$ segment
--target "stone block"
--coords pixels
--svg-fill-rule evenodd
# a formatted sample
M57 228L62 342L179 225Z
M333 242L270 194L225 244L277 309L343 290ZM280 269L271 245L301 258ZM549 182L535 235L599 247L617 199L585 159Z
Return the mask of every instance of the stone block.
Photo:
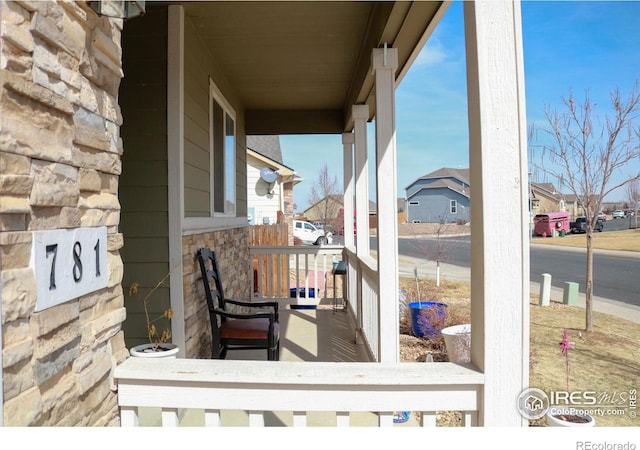
M82 194L80 197L80 201L79 206L83 208L89 209L112 210L120 210L120 205L118 196L114 194L103 192L98 193L88 192Z
M30 200L31 204L35 206L60 207L67 206L77 206L80 193L77 182L78 178L78 169L66 164L60 164L46 161L34 160L32 163L32 171L34 182Z
M19 319L28 317L35 307L36 299L35 276L32 268L21 268L17 269L5 270L0 271L0 285L2 285L1 296L2 294L2 318L4 324Z
M78 228L82 226L82 220L83 210L73 207L62 207L60 209L59 218L60 228Z
M42 339L38 339L34 348L35 354L40 356L35 359L33 365L34 374L37 384L40 385L44 383L48 380L58 375L67 368L79 357L80 353L79 343L80 339L77 335L70 335L68 336L74 338L61 347L59 341L53 343Z
M28 197L32 188L33 180L31 176L27 175L18 175L7 172L2 172L5 174L0 174L0 194L8 194L16 196L21 196Z
M29 53L34 52L34 41L28 27L8 22L5 21L5 15L3 14L3 25L0 30L0 34L3 40L7 42L24 52Z
M32 245L31 233L19 232L8 232L0 235L0 261L2 261L2 270L25 268L29 268L31 253L31 243Z
M79 318L79 301L70 301L44 310L33 314L32 319L32 323L38 336L48 335L66 325L73 323L71 332L77 333L78 324L76 323ZM71 339L63 337L61 346L69 342ZM73 334L67 331L65 334ZM55 343L52 348L56 348Z
M95 170L91 169L87 169L81 168L79 172L79 181L80 190L83 191L100 192L102 184L102 179L99 173Z
M76 373L76 385L81 395L84 395L101 382L109 373L113 368L110 355L107 354L105 350L93 353L91 364L84 367L82 371Z
M39 390L35 387L22 392L19 396L9 399L5 399L4 406L4 426L28 426L37 424L41 416L42 406L42 399Z
M27 214L31 211L31 207L29 197L21 195L7 195L3 194L0 198L0 214Z
M62 208L54 207L43 207L33 206L31 209L31 213L29 223L29 229L34 231L37 230L47 230L63 228L62 225L60 216Z
M25 325L19 334L24 337L18 341L11 343L6 342L3 351L3 368L7 369L22 363L28 364L33 354L33 343L29 336L24 332L26 327L28 332L28 326ZM6 372L16 372L12 369ZM31 377L23 377L27 378L31 379Z
M26 230L27 226L27 213L20 213L16 214L0 214L0 232L13 231L21 231Z

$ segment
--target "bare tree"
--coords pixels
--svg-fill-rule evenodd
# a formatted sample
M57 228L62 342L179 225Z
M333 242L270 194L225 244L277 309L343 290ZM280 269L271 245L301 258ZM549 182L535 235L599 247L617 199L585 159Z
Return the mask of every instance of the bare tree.
M415 239L414 242L418 249L423 252L426 258L436 263L436 286L440 287L441 264L449 260L451 256L451 252L456 248L462 246L459 242L451 239L454 223L446 221L447 211L445 211L439 218L438 222L434 224L430 234L432 234L432 238L428 239ZM410 223L410 228L413 235L417 237L420 233L416 230L414 225ZM414 273L417 278L417 267Z
M622 174L629 162L640 158L640 129L634 122L640 109L640 95L638 91L638 80L626 100L622 98L618 88L610 93L612 112L605 115L604 121L600 121L594 110L595 104L591 103L588 91L583 102L579 104L571 94L562 100L567 111L559 112L546 107L545 114L550 128L544 130L550 137L550 143L542 143L541 163L537 165L547 174L556 178L562 186L570 190L576 197L578 204L584 211L587 225L586 236L587 263L585 288L586 296L586 331L593 331L593 248L592 239L598 215L601 210L603 199L614 190L640 179L640 172L633 174Z
M633 219L635 222L635 226L634 228L638 229L638 208L640 205L640 181L636 180L631 182L627 186L627 198L629 209L633 211ZM631 219L630 217L630 228L631 226Z
M309 203L314 206L314 218L324 223L325 236L328 231L328 225L335 226L334 222L337 216L342 203L336 200L336 196L342 193L337 177L330 175L326 162L321 168L315 181L311 188L309 199Z

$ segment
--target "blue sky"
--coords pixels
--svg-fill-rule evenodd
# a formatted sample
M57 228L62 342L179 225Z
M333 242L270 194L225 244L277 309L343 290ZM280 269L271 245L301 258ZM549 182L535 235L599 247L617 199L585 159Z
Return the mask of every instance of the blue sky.
M545 127L545 106L562 110L561 100L572 91L577 100L583 99L587 89L593 103L597 104L595 113L603 116L608 112L610 91L618 87L625 97L640 77L640 1L526 1L521 2L525 72L527 123ZM468 167L468 142L465 53L462 2L457 0L451 6L396 92L396 104L398 197L404 197L406 187L418 177L442 167ZM284 163L305 179L294 188L296 211L302 211L307 207L310 189L323 165L327 164L331 174L336 176L342 186L342 147L340 134L319 136L280 136ZM374 165L373 146L374 140L371 132L369 138L370 166ZM607 200L625 200L624 190L612 194ZM558 183L539 173L537 181ZM633 168L638 171L640 161L635 161ZM370 184L375 181L371 173Z

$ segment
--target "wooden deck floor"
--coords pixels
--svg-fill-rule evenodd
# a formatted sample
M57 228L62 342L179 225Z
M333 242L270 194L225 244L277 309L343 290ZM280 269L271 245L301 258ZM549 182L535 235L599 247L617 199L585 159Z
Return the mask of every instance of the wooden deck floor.
M369 361L367 354L362 345L355 345L355 331L348 314L340 309L334 312L331 306L320 305L317 309L304 309L294 310L284 309L280 311L280 322L281 342L280 359L284 361L353 362L365 362ZM227 355L227 359L236 360L266 360L266 351L246 351L230 351Z

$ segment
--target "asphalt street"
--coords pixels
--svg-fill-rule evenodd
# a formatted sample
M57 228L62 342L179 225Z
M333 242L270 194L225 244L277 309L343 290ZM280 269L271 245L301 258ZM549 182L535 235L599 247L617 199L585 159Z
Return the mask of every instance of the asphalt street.
M594 310L633 320L640 323L640 287L638 279L640 272L640 255L636 252L619 252L595 250L594 255ZM543 273L551 273L552 283L551 296L553 301L562 301L564 289L568 281L579 283L579 304L584 305L584 281L586 274L586 250L578 248L536 245L534 237L530 250L530 270L531 292L539 292ZM427 257L430 245L433 254L434 238L399 238L398 243L400 272L400 276L412 276L417 268L419 276L435 278L436 264ZM466 281L470 280L470 236L458 236L445 239L444 256L441 265L441 278ZM629 224L627 219L607 221L607 230L627 229ZM376 238L372 236L371 243L372 252L376 251Z

